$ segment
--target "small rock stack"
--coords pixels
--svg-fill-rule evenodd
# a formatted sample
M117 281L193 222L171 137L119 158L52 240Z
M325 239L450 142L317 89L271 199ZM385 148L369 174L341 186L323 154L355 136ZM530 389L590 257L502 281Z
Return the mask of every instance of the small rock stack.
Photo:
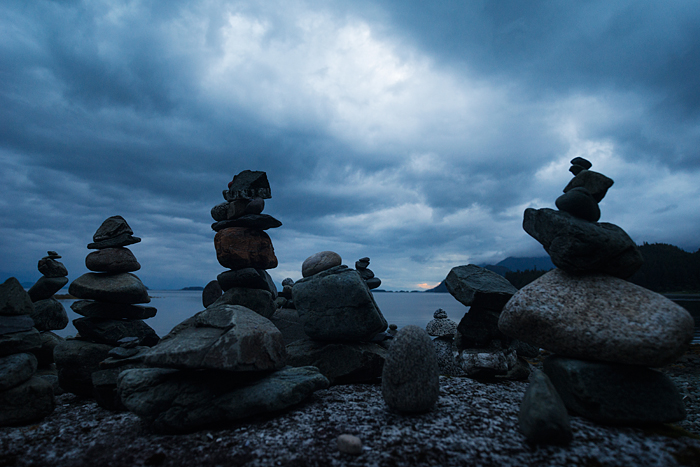
M370 257L364 257L356 261L355 265L356 269L360 275L367 285L370 290L379 287L381 284L381 280L375 276L373 272L368 268L370 261Z
M334 252L324 251L315 254L305 260L302 266L302 278L293 285L293 300L307 338L297 340L287 345L290 366L315 365L334 384L343 384L365 382L377 382L381 376L387 349L371 341L388 326L368 287L359 272L342 265L341 256Z
M88 244L88 249L98 250L87 255L85 262L88 269L95 272L86 273L74 280L69 287L69 293L80 299L71 305L72 310L85 317L72 320L79 334L75 339L67 340L57 346L54 352L61 387L67 391L86 396L95 396L93 373L98 372L100 362L106 359L114 348L139 346L151 347L159 341L158 334L143 320L155 316L157 310L152 307L137 305L150 302L146 288L139 278L132 273L141 267L131 251L125 246L142 241L133 235L133 231L122 216L114 216L105 220L93 236L94 243ZM116 387L116 372L112 373L112 386ZM118 350L111 354L120 354Z
M434 312L434 319L429 322L426 326L426 330L429 336L434 337L433 342L435 349L440 373L444 375L453 375L460 374L455 365L453 350L454 337L457 332L457 323L448 318L447 314L443 309L439 309Z
M42 339L31 317L34 307L29 296L16 278L12 277L0 285L0 426L20 425L43 418L54 410L54 396L52 383L36 374L38 363L37 359L33 353L41 349Z
M253 310L269 319L276 309L277 288L266 270L277 267L278 263L270 237L264 231L268 229L280 227L282 223L270 215L262 214L265 204L264 199L271 199L271 189L265 172L245 170L234 177L223 194L226 201L212 208L211 215L216 222L212 224L212 229L217 232L214 241L218 261L223 266L230 269L218 275L217 281L223 294L218 299L212 283L205 306L217 304L240 305Z
M694 322L688 312L665 297L625 281L641 266L642 258L637 246L620 227L607 223L597 223L592 199L597 204L612 184L612 180L591 170L588 161L577 158L572 161L575 177L564 189L568 198L556 200L560 211L527 209L524 216L523 228L542 244L557 267L517 292L504 308L499 320L499 328L503 333L555 353L544 361L544 370L569 411L601 423L625 425L674 422L685 418L685 408L678 391L667 376L652 369L671 363L683 354L693 336Z

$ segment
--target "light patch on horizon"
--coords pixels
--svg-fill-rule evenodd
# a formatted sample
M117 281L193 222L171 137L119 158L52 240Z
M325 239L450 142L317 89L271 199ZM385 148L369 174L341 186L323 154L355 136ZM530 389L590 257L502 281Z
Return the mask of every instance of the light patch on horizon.
M428 290L428 289L432 289L436 287L441 283L439 282L437 283L423 283L415 284L415 286L421 289Z

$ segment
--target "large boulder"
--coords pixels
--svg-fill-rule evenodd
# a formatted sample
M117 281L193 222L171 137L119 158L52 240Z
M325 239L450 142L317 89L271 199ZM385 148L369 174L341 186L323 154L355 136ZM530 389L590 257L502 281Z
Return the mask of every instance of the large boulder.
M694 320L687 311L661 295L615 277L603 275L573 276L559 269L554 269L522 289L508 302L499 319L499 329L507 335L558 354L576 358L658 367L671 363L683 354L693 338Z
M271 293L266 290L258 289L253 289L233 287L229 289L210 306L215 307L219 305L239 305L254 311L266 318L270 318L276 310L276 307L273 299Z
M53 388L52 384L46 380L38 376L34 376L24 382L8 390L0 392L0 426L8 426L25 424L34 421L39 420L52 413L55 407Z
M270 237L264 231L241 227L231 227L218 231L215 236L214 242L217 255L217 259L222 266L232 269L252 268L259 269L271 269L277 267L278 261L275 255Z
M59 301L54 298L50 298L48 299L40 300L34 303L34 310L30 315L34 321L36 329L40 331L57 330L65 329L69 321L65 308Z
M212 306L196 314L178 325L167 335L145 356L144 361L147 365L168 368L193 369L209 369L231 371L266 371L279 369L285 366L286 354L284 341L280 332L271 322L254 311L241 306L222 305Z
M0 315L5 316L13 316L26 314L30 314L33 309L32 301L27 293L15 277L10 277L2 284L0 284Z
M523 228L530 235L541 243L557 267L573 274L582 274L601 273L623 278L629 277L641 267L643 260L640 250L623 229L611 223L596 223L577 218L567 213L545 208L539 210L528 208L524 214Z
M130 304L149 303L150 299L146 288L139 278L133 274L129 273L86 273L74 280L69 287L69 293L77 298L123 304Z
M288 368L272 373L258 373L242 375L238 373L206 371L195 374L178 370L155 368L125 370L119 374L118 389L123 404L131 411L146 421L155 432L178 433L195 431L204 427L234 421L255 415L280 411L302 402L316 390L328 387L328 380L313 367Z
M83 317L73 320L73 324L80 334L81 338L98 343L114 346L120 346L120 340L126 337L132 337L138 339L138 345L147 346L154 346L159 342L159 338L155 331L147 324L141 320L125 320Z
M99 370L99 363L107 358L112 346L78 340L67 340L55 346L54 354L60 387L69 392L79 395L91 397L93 393L92 373Z
M467 306L475 306L500 311L517 289L504 278L498 274L484 268L472 264L454 267L448 274L445 280L445 284L448 290L458 301Z
M311 339L335 341L354 341L371 340L373 336L387 328L387 323L380 311L369 289L356 271L342 265L318 273L298 281L293 285L293 297L295 306L304 324L304 331Z

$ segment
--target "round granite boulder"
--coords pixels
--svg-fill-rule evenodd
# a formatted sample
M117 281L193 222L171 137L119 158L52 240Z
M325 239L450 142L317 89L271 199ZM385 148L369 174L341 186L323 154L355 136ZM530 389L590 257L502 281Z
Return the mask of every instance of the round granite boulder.
M305 278L342 264L342 259L339 254L331 251L322 251L312 255L305 260L302 265L302 276Z

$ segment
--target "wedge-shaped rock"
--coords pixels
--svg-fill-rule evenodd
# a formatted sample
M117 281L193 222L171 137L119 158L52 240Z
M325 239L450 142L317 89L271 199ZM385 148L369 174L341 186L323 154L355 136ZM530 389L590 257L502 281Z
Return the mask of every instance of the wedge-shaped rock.
M654 367L663 366L674 361L683 354L693 337L694 320L687 311L661 295L620 279L605 275L573 276L555 268L522 289L508 302L499 319L499 329L507 335L564 356Z
M114 274L102 273L86 273L74 280L69 287L69 293L74 296L82 299L95 300L113 303L128 304L149 303L150 299L146 288L139 278L133 274L129 273L118 273Z
M498 274L475 265L469 265L453 267L445 279L445 284L448 290L458 301L467 306L475 306L492 310L499 311L517 290L508 280Z
M7 316L13 316L26 314L30 314L33 309L32 301L30 297L15 277L9 277L4 283L0 284L0 315Z
M530 383L521 403L519 415L519 426L521 431L530 443L540 444L567 444L571 442L573 436L566 407L546 374L539 370L534 370L530 378Z
M178 325L155 346L146 356L144 360L147 365L168 368L193 369L209 369L231 371L262 371L279 369L285 366L286 354L284 341L281 332L267 319L247 308L235 305L211 306Z

